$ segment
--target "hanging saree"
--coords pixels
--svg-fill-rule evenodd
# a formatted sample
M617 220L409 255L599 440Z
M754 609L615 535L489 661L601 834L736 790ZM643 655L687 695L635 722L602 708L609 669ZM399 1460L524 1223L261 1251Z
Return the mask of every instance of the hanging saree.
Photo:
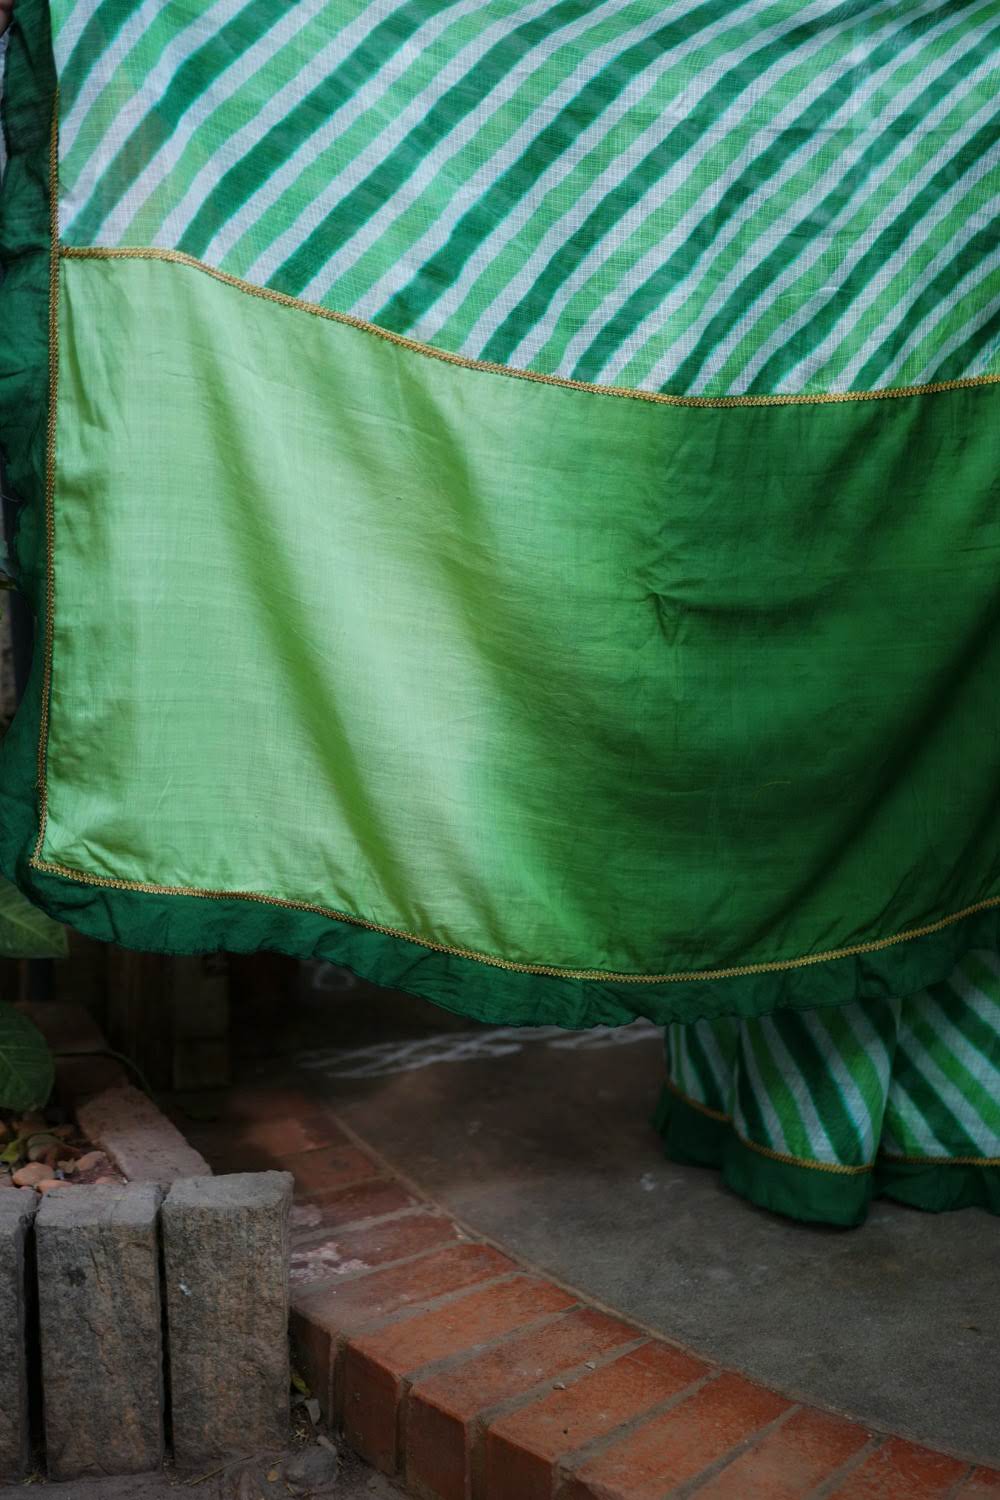
M1000 946L1000 257L998 253L1000 0L177 0L19 0L3 88L8 167L0 196L0 431L7 485L21 503L15 564L39 624L33 676L0 759L0 865L37 904L91 935L162 952L272 949L328 959L484 1020L581 1026L645 1017L700 1026L722 1057L717 1093L700 1094L673 1032L671 1076L696 1107L750 1110L740 1059L775 1046L762 1016L799 1012L797 1036L840 1026L903 1059L908 999L944 982L966 954ZM895 1107L881 1051L865 1098L867 1153Z

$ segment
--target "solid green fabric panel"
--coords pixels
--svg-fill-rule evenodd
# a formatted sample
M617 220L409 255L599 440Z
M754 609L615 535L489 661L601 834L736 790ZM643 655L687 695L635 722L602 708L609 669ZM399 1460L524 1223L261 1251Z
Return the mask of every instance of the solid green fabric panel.
M361 331L238 291L189 266L147 260L66 260L62 264L51 719L43 864L102 879L215 893L248 892L325 909L502 963L647 977L779 962L894 937L996 896L997 586L998 391L986 386L914 400L693 410L561 389L444 364ZM690 1014L690 1002L666 984L632 991L638 1012Z

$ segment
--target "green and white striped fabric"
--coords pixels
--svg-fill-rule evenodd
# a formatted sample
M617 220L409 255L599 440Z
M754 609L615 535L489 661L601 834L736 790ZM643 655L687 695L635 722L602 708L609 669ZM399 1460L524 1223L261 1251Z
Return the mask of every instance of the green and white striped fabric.
M354 316L462 356L584 382L698 396L835 393L905 387L994 374L1000 369L1000 121L997 109L1000 0L429 0L185 0L53 0L52 15L61 97L59 217L69 247L151 247L186 254L228 274Z
M942 1166L975 1165L1000 1171L1000 957L994 950L970 952L946 981L904 1001L890 999L799 1013L782 1012L749 1021L705 1021L668 1027L668 1068L671 1091L708 1118L729 1125L740 1142L770 1160L848 1175L872 1170L878 1161Z

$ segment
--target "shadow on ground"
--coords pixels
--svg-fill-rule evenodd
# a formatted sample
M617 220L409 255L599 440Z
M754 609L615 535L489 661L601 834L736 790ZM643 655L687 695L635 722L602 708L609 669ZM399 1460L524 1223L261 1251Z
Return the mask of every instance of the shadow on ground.
M649 1122L662 1077L661 1034L643 1022L619 1032L585 1033L480 1027L404 996L392 995L323 969L260 1048L273 1071L275 1054L295 1063L341 1117L425 1190L514 1253L627 1316L786 1392L971 1459L1000 1464L1000 1410L995 1355L1000 1337L1000 1221L977 1210L935 1216L877 1201L864 1228L843 1230L797 1225L753 1208L728 1193L711 1171L678 1167L664 1160Z

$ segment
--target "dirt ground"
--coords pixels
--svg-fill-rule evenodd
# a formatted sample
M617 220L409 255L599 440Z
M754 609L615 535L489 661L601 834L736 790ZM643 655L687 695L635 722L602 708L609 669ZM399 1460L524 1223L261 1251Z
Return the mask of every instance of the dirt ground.
M316 1500L400 1500L401 1491L346 1450L341 1451L339 1464L325 1462L315 1447L308 1452L316 1454L315 1473L310 1474L308 1466L288 1467L290 1461L301 1460L302 1448L283 1458L280 1454L264 1460L233 1465L221 1474L185 1476L169 1473L117 1478L105 1478L50 1484L35 1480L20 1485L0 1487L0 1500L71 1500L181 1500L189 1494L193 1500Z

